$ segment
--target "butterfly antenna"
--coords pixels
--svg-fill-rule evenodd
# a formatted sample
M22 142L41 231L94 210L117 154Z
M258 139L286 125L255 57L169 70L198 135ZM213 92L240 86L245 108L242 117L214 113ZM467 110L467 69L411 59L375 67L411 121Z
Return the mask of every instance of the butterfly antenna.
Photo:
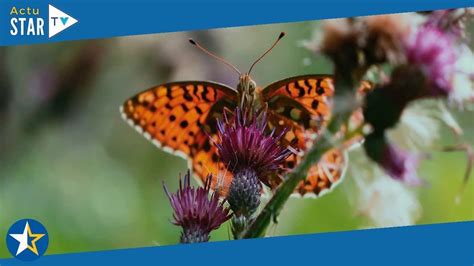
M270 48L265 51L260 57L255 60L249 69L249 72L248 70L247 74L251 74L250 73L255 65L264 57L272 50L285 35L285 32L281 32L277 39Z
M210 56L218 61L219 61L230 67L232 69L239 74L240 77L241 73L236 67L226 60L225 59L214 54L208 50L192 39L189 39L189 42L193 45L200 49L201 51Z

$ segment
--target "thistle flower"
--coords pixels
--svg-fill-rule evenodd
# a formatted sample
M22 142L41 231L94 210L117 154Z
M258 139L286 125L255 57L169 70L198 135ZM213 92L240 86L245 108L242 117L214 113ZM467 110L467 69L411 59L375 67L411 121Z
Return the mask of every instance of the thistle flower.
M390 175L392 178L413 186L419 185L422 183L417 174L417 170L422 156L404 150L388 142L384 134L376 133L372 133L367 136L365 140L364 146L366 153L371 159L382 167L388 175Z
M468 40L465 35L466 22L474 13L471 9L453 9L449 10L435 11L430 14L425 22L406 42L406 48L408 60L412 64L417 65L424 71L426 76L431 82L429 90L425 92L425 96L446 96L450 101L455 103L462 107L465 102L474 101L474 70L473 63L474 57L467 44Z
M366 60L368 64L375 64L387 62L394 63L400 63L404 61L403 48L403 43L400 41L410 32L410 28L416 18L413 14L394 14L390 15L386 15L368 16L363 19L363 23L367 29L366 31L362 31L361 36L366 36L360 41L366 56Z
M227 198L231 209L235 211L238 215L241 214L244 216L248 217L255 212L258 207L260 203L260 194L262 190L262 186L261 183L256 175L255 171L250 169L246 169L235 173L233 178Z
M433 12L426 22L415 31L405 42L405 47L407 59L410 64L419 67L428 82L427 86L424 89L422 97L445 97L461 106L465 102L470 101L474 101L474 72L473 63L474 57L471 50L463 41L463 37L465 21L469 14L467 10L449 10L443 11Z
M391 81L385 84L377 86L375 89L367 94L363 108L364 120L372 126L374 131L381 132L393 127L397 124L404 110L408 103L422 96L425 90L426 84L426 80L421 70L417 66L403 65L395 68L391 76Z
M265 133L267 122L267 115L264 111L258 116L254 113L251 117L247 111L242 111L236 107L232 121L225 114L223 120L218 121L218 140L215 144L219 152L221 160L233 170L234 174L246 170L252 170L262 183L267 183L267 179L269 174L276 171L285 160L292 152L288 149L278 144L279 140L284 136L287 130L283 130L280 134L276 135L274 131L267 135Z
M411 27L415 22L416 15L384 15L361 18L341 19L329 20L323 24L322 38L318 43L320 44L317 52L322 52L331 58L335 65L336 70L336 74L348 75L358 81L362 78L367 70L372 64L395 63L400 63L405 61L403 45L402 41L409 32ZM306 42L306 47L318 47L307 42Z
M224 205L224 201L220 201L218 193L213 191L210 195L210 188L212 176L209 176L203 187L195 188L190 186L190 173L188 169L187 173L184 177L184 184L180 177L179 184L179 190L174 194L169 193L165 185L163 185L165 191L170 201L171 205L174 210L174 224L182 227L183 229L180 240L181 243L185 243L208 242L210 232L218 228L232 216Z
M447 96L453 91L453 80L455 72L456 56L454 39L451 34L447 34L437 27L431 26L429 24L420 27L407 41L405 46L408 62L419 67L429 81L431 86L430 85L429 96Z
M437 27L450 34L457 38L465 38L466 20L474 14L474 10L467 8L462 8L460 9L456 9L440 10L431 12L425 24L431 26Z
M283 130L280 134L276 135L274 130L268 136L265 132L267 124L267 116L265 112L251 115L248 111L243 111L236 107L233 118L229 119L226 113L223 120L218 121L218 139L214 142L218 150L221 159L233 173L233 177L227 197L229 204L235 215L232 220L232 229L235 238L240 238L240 234L252 218L253 214L259 206L262 187L261 182L268 184L270 175L279 171L281 165L292 152L288 149L279 145L279 141L287 131Z

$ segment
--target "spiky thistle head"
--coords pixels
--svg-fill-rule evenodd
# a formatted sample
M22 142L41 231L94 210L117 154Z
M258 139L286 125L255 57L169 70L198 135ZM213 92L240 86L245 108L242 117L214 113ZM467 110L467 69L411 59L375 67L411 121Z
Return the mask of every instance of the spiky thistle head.
M249 111L243 111L237 107L231 120L225 112L223 119L217 122L218 130L218 139L215 143L222 161L232 169L234 173L245 170L250 169L254 170L260 180L264 181L269 173L279 170L281 165L292 152L290 149L279 144L279 142L287 131L283 129L280 134L276 135L274 130L267 134L265 132L267 128L267 112L261 112L250 114Z
M422 180L418 177L417 172L421 159L423 159L423 155L404 150L394 144L389 142L383 133L374 132L366 137L364 144L364 147L367 155L383 169L384 169L386 173L394 179L404 182L406 184L414 186L422 184Z
M453 91L453 80L455 72L456 57L455 46L455 41L452 35L448 34L437 27L429 25L426 25L419 28L408 40L406 44L406 50L408 62L417 66L420 67L426 77L431 84L429 92L430 96L447 96Z
M217 192L210 192L212 176L208 177L203 187L193 188L190 183L190 173L188 169L187 173L184 177L184 183L180 176L179 185L179 190L175 193L170 193L164 184L163 187L169 199L174 212L173 216L175 225L181 226L183 230L181 236L181 243L208 242L210 232L218 228L232 216L229 209L224 206L225 201L220 201L219 196Z
M235 214L232 221L234 237L239 238L240 233L245 226L250 222L253 214L259 206L262 189L262 183L268 183L270 176L279 172L282 168L282 164L291 153L291 150L279 143L286 132L286 129L277 135L274 130L267 134L267 114L265 111L261 112L252 112L248 110L243 110L236 108L231 119L225 112L223 119L217 122L218 131L217 140L213 142L216 146L221 160L233 172L233 177L227 197L230 207Z

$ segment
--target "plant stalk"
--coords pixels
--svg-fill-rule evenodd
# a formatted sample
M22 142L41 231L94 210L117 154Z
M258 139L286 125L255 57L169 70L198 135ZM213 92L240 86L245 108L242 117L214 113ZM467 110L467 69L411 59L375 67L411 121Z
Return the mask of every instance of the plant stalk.
M311 148L301 163L288 175L286 179L277 190L274 195L257 217L246 229L243 233L243 238L251 238L262 237L265 233L266 229L272 220L276 220L276 218L286 202L297 186L306 176L306 174L310 167L322 157L322 155L332 147L331 141L327 138L323 138L315 144Z

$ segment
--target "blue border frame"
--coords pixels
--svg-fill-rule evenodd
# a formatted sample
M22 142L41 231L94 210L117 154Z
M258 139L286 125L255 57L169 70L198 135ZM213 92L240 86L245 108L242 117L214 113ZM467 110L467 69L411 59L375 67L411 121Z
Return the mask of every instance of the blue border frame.
M142 248L108 251L45 256L27 265L128 265L223 265L227 266L238 265L379 265L474 265L474 221L463 222L380 229L372 229L346 232L328 233L246 240L217 242ZM27 264L15 259L4 259L0 261L1 266L25 265Z
M388 1L372 0L319 0L315 1L305 0L271 0L229 0L225 1L207 0L198 1L186 0L172 0L150 1L143 0L129 1L115 1L107 0L97 1L87 0L77 1L53 0L49 1L41 0L28 1L16 0L2 0L0 4L0 45L18 45L55 42L70 40L105 38L119 36L193 30L199 30L213 28L299 21L390 13L421 11L465 7L473 6L473 0L392 0ZM47 22L48 4L51 4L77 19L78 23L50 39L46 36L10 36L10 11L13 6L39 8L41 17Z

